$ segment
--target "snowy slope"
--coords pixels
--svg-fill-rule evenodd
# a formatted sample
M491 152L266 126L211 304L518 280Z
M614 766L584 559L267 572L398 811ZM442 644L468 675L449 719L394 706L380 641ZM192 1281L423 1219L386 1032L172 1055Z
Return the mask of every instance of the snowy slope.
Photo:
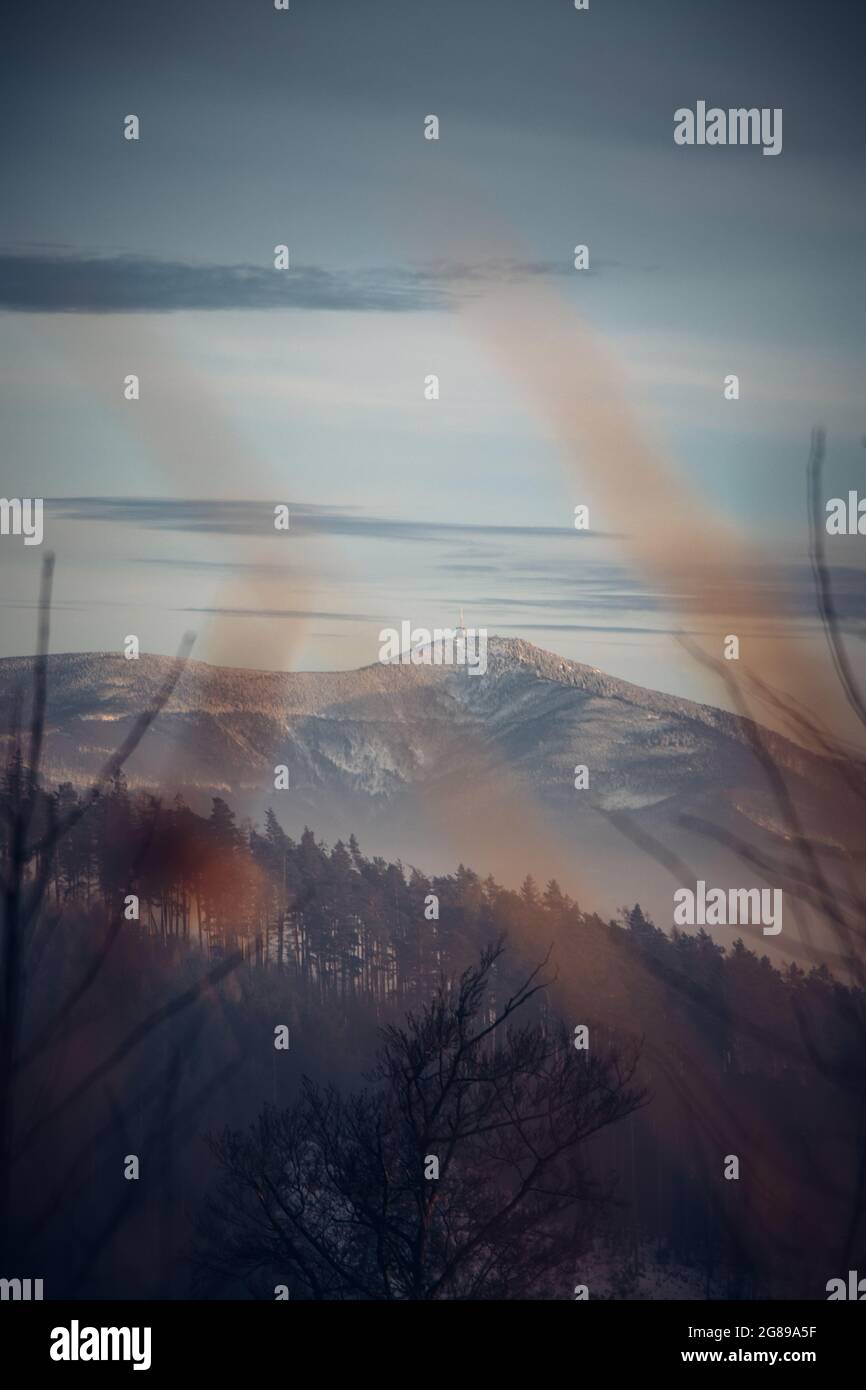
M167 795L180 791L196 802L220 792L257 819L274 800L273 767L288 766L291 790L277 810L342 835L371 818L405 828L426 813L443 787L453 806L461 786L501 797L504 775L513 800L528 799L548 810L564 832L580 835L587 816L627 811L655 829L689 815L713 815L721 826L783 834L787 830L753 747L754 725L711 707L651 692L515 639L492 638L486 676L470 675L464 667L379 665L342 673L271 673L188 663L172 696L127 767L131 786L152 786ZM48 779L87 783L154 699L173 664L165 657L143 655L137 662L106 654L51 656L45 768ZM854 809L837 796L828 810L825 793L835 782L833 766L776 735L760 735L785 777L810 832L828 844L842 843ZM0 697L6 710L15 686L27 687L32 663L25 659L0 660ZM590 768L590 788L576 793L572 777L578 763ZM419 861L426 841L418 831Z

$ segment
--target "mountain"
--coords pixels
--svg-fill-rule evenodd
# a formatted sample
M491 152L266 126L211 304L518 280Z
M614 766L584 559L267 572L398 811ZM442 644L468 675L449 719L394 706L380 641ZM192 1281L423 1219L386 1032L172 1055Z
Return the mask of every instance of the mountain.
M474 676L464 667L382 665L337 673L275 673L187 663L172 695L126 767L129 785L185 795L194 805L217 793L259 821L270 804L292 834L308 823L331 838L362 832L377 853L398 853L426 867L451 867L457 857L478 868L513 876L553 874L604 894L661 881L669 905L670 868L649 865L646 843L634 844L648 833L681 859L696 855L697 873L721 872L723 841L735 836L777 848L792 832L775 799L765 760L781 773L809 835L828 849L843 846L856 809L839 792L838 766L721 709L644 690L516 639L490 638L487 674ZM127 660L113 653L50 656L44 774L47 781L89 782L154 700L173 663L160 655ZM13 690L30 682L31 659L0 660L0 699L9 710ZM683 826L683 819L713 821L719 841ZM275 766L289 768L289 790L274 791ZM589 768L589 788L574 790L575 766Z

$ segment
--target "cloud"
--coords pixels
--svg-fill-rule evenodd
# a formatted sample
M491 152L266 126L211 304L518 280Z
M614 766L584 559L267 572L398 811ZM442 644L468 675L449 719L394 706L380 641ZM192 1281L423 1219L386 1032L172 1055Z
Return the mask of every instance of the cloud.
M466 601L491 609L532 611L571 610L577 605L601 612L660 612L677 607L688 597L688 589L675 582L649 587L639 574L592 551L582 551L581 568L569 574L563 565L563 551L556 542L581 543L622 539L611 532L579 532L567 527L417 520L364 514L358 507L289 502L291 536L430 544L436 570L471 585L474 576L479 583L494 574L507 580L511 593L466 592ZM266 538L273 535L273 503L265 500L122 497L68 497L45 499L46 519L108 524L169 533ZM809 564L767 558L706 600L707 613L722 612L726 603L748 591L784 619L818 619L813 576ZM866 620L866 572L858 566L838 564L830 572L839 619L850 629ZM138 556L133 563L165 567L262 574L279 571L282 566L260 561ZM496 540L536 542L535 559L524 553L518 563L511 547L507 545L500 562L475 561L479 543ZM456 546L449 561L434 549L443 543Z
M535 598L488 595L473 596L474 603L488 609L567 611L578 607L599 612L664 612L678 607L686 596L672 585L667 592L642 590L637 581L611 568L609 582L605 586L598 571L576 579L551 573L549 581L554 592L550 597ZM788 622L819 621L813 574L810 566L802 563L782 563L769 561L741 577L741 586L760 598L762 613L770 609L780 618ZM830 580L837 614L842 625L851 632L862 636L862 625L866 617L866 572L847 566L835 566L830 569ZM705 605L708 615L722 610L731 597L730 592L719 592L714 601Z
M70 497L46 499L45 504L48 516L67 520L129 524L143 529L252 536L265 536L273 530L273 503L269 501L192 499ZM583 542L589 539L609 538L611 533L580 532L564 527L433 522L387 518L357 514L357 509L289 503L291 533L305 535L334 535L381 540L438 541L491 536L561 538L567 537Z
M241 607L235 608L219 606L186 606L173 611L203 615L217 615L223 617L252 617L257 618L338 620L344 622L373 623L386 621L381 615L347 612L332 612L324 610L290 609L278 609L259 607Z
M567 259L557 262L500 256L481 261L437 259L418 267L414 274L419 282L466 284L514 283L538 277L569 276L573 275L573 263ZM595 259L592 267L581 272L581 278L597 274L599 268L610 268L620 265L618 261Z
M0 253L0 308L17 312L96 313L290 309L366 312L407 312L449 308L456 292L471 294L474 286L568 273L569 266L550 262L501 259L485 263L434 261L415 269L395 267L334 272L317 266L301 265L283 272L266 265L217 265L162 260L141 255L81 253L45 249Z
M423 285L410 274L370 272L339 273L308 265L280 272L269 266L194 264L127 255L104 256L0 254L0 307L18 312L68 312L72 313L161 312L180 310L283 309L401 312L439 307L440 295L431 285Z
M483 595L472 601L486 609L505 608L515 608L529 610L570 610L577 608L612 609L618 611L659 611L665 608L665 603L656 595L610 593L597 590L590 580L578 592L543 599L511 598L500 596Z
M440 563L437 568L450 574L461 575L481 573L499 573L502 567L494 564L459 563Z

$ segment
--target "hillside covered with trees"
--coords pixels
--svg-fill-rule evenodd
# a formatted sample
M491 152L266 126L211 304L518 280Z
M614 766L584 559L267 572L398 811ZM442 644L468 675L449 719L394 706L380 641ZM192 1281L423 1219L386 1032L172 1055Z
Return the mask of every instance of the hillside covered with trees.
M480 981L471 1016L497 1040L481 1049L487 1073L467 1076L514 1138L522 1128L501 1087L516 1084L528 1057L514 1050L517 1025L548 1100L576 1085L575 1113L585 1114L587 1073L558 1072L564 1058L594 1068L592 1084L608 1094L603 1122L576 1129L556 1200L525 1224L497 1226L484 1253L492 1268L507 1248L515 1279L487 1283L464 1265L463 1296L570 1297L584 1270L602 1263L620 1294L635 1293L647 1264L687 1269L700 1296L819 1295L848 1241L858 1239L859 1091L863 998L822 970L776 969L737 939L726 952L705 933L662 932L636 906L607 921L584 911L552 882L511 891L461 865L447 877L365 856L355 840L326 847L309 831L292 841L271 811L263 827L238 823L226 801L215 798L209 817L128 790L120 773L91 805L66 786L33 790L30 835L37 848L26 877L43 890L29 949L15 1087L9 1246L48 1274L58 1294L184 1297L194 1286L212 1296L272 1296L279 1276L279 1240L250 1266L251 1232L243 1226L245 1185L285 1166L299 1135L320 1126L315 1163L334 1175L333 1145L352 1131L368 1158L370 1117L400 1115L397 1056L423 1054L435 1071L450 1054L454 1034L430 1032L433 1015L453 1017L466 974ZM448 1241L441 1237L439 1275L374 1278L375 1251L331 1281L297 1263L283 1281L295 1297L447 1297ZM525 1172L513 1151L489 1152L457 1125L470 1155L441 1181L464 1222L503 1163ZM790 1228L789 1209L804 1183L819 1184L827 1199L818 1217ZM347 1199L320 1179L305 1197L322 1215ZM21 798L22 768L12 764L3 790L7 811ZM389 1123L395 1165L405 1164L409 1135ZM737 1183L722 1176L730 1153L742 1164ZM4 817L4 860L11 854L12 813ZM589 1038L583 1057L571 1043L580 1026ZM510 1014L528 979L533 982L516 1020ZM125 1177L128 1156L138 1157L139 1177ZM824 1132L820 1164L811 1144Z

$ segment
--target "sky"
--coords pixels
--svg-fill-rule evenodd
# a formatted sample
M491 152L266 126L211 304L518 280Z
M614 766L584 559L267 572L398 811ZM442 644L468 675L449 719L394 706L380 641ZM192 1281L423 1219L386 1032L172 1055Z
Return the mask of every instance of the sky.
M811 427L828 429L827 496L863 485L866 180L861 58L866 21L847 3L596 0L579 13L568 0L294 0L284 13L265 0L46 3L7 15L0 51L0 153L7 195L0 210L0 405L4 422L2 495L45 498L45 544L57 554L53 650L119 650L129 632L149 651L172 652L191 627L200 659L278 669L338 669L376 661L382 626L467 623L525 639L651 687L702 697L708 686L675 639L685 624L680 582L642 563L635 532L659 525L652 476L636 471L628 509L613 506L604 471L614 460L573 447L521 380L567 340L509 326L499 343L474 312L487 296L541 295L578 326L582 347L557 368L579 390L602 357L621 412L703 514L748 543L753 586L773 596L773 641L815 644L805 473ZM697 103L783 109L783 152L766 158L757 147L677 147L673 111ZM0 536L0 656L32 652L40 548ZM852 635L862 633L866 607L861 540L833 550L839 607ZM290 505L290 532L274 533L272 506ZM574 531L574 506L590 505L590 530ZM126 374L140 376L140 400L123 399ZM723 398L726 374L740 376L740 399ZM277 244L290 247L290 270L273 269ZM128 113L140 117L140 140L123 139ZM589 246L589 270L574 270L575 245ZM439 376L440 399L423 398L429 373ZM439 118L439 140L423 138L428 114Z

